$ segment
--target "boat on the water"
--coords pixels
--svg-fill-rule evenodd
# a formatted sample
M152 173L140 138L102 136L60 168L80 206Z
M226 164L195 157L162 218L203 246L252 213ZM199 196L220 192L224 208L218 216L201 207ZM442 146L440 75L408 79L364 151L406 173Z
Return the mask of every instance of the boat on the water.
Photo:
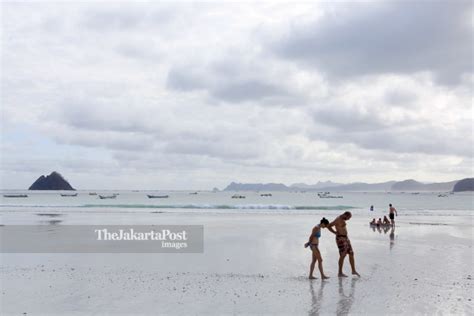
M265 194L260 194L261 197L270 197L273 195L270 193L263 193Z
M152 199L150 198L169 198L169 195L148 195L147 194L148 198Z
M75 197L79 194L77 193L73 193L75 194L59 194L63 197Z
M231 197L234 199L245 199L246 197L242 195L236 195L238 194L234 195Z
M98 194L95 192L90 192L89 195L91 196L95 196Z
M8 198L26 198L29 196L25 194L4 194L3 197Z
M321 198L343 198L343 196L339 195L340 196L330 195L330 192L324 192L320 193L322 192L318 193L318 197Z
M188 194L192 195L196 195L199 193L197 192L192 192Z
M102 199L114 199L118 196L114 195L110 195L106 196L102 195L99 195L99 198Z

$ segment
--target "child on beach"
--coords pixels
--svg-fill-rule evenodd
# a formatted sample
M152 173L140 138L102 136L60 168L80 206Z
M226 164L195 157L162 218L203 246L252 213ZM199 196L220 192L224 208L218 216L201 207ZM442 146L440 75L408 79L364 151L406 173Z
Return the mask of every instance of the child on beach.
M388 220L387 216L384 216L383 223L383 225L390 225L390 221Z
M320 222L320 224L314 227L312 231L308 241L305 245L305 248L309 246L312 251L312 261L310 266L310 270L309 279L317 279L313 275L313 273L316 262L318 262L318 267L321 274L321 279L328 279L329 277L324 274L323 270L322 261L322 257L318 247L319 243L319 239L321 236L321 229L326 228L329 223L327 219L323 217Z

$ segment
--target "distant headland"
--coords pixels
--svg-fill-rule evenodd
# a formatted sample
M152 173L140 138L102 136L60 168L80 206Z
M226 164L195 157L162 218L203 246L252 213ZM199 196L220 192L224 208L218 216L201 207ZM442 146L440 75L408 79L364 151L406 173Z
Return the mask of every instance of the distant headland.
M42 175L29 187L29 190L75 190L63 177L59 172L53 171L50 175L46 176Z
M432 191L436 192L451 191L457 192L464 191L473 191L474 182L474 178L467 178L448 182L430 183L423 183L412 179L401 181L390 181L379 183L367 183L359 182L347 184L334 183L329 181L325 182L319 182L313 185L299 183L288 186L281 183L241 183L231 182L223 191L302 191L346 191L361 192L365 191L369 192L380 191L392 191L396 192L407 191Z

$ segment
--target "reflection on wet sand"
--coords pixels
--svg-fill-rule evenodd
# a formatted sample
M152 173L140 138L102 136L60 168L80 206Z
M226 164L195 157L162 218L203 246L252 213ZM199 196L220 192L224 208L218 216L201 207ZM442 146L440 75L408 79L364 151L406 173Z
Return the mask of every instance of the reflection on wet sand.
M327 281L321 281L320 284L319 288L317 293L315 293L314 284L314 282L310 282L310 290L312 297L311 304L311 308L308 312L308 315L312 316L317 315L315 316L320 315L322 302L324 287L326 285Z
M63 221L61 220L48 220L46 221L39 221L40 223L50 225L58 225Z
M394 225L391 229L389 237L390 237L390 250L392 250L392 249L395 244L395 227Z
M392 250L392 249L395 244L395 226L382 226L372 225L370 226L373 231L374 232L378 231L381 235L382 234L382 229L385 235L386 234L390 231L389 237L390 239L390 250Z
M54 218L63 216L62 214L52 213L38 213L35 215L42 217L47 217L52 219L46 220L42 220L38 222L42 224L53 225L59 225L62 221L63 220L54 219Z
M336 314L339 315L348 315L353 304L354 300L355 291L356 283L360 280L356 278L352 278L350 282L351 282L350 288L348 294L346 294L344 287L344 283L346 283L343 278L339 278L339 300L337 304L337 310Z

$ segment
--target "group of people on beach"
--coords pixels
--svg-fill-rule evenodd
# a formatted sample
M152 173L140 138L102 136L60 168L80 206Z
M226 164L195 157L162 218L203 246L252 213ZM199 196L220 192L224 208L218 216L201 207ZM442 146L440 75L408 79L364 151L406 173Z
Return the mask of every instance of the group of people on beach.
M319 250L319 240L321 236L321 230L326 227L330 232L334 234L337 246L339 250L338 273L338 277L348 277L343 272L343 266L346 256L349 256L349 260L352 270L352 275L360 276L355 267L354 253L349 238L348 239L347 225L346 221L350 220L352 216L351 212L346 211L335 219L334 221L330 222L325 218L321 219L320 224L314 227L308 241L305 245L305 247L309 247L312 251L312 261L310 267L310 272L309 279L315 279L313 272L317 261L322 280L330 278L324 274L322 263L323 259Z
M310 267L309 279L316 279L313 274L316 263L318 263L318 266L322 279L328 279L329 277L324 274L322 263L323 259L319 250L319 240L321 236L321 230L326 228L335 235L336 244L339 250L338 271L338 277L348 277L343 272L343 267L346 256L348 256L352 272L352 274L360 277L359 273L356 271L355 266L354 252L350 241L348 237L347 226L347 221L351 219L352 215L348 210L335 219L334 221L330 222L324 217L321 219L320 224L315 226L312 231L307 243L305 244L305 248L309 247L312 251L312 261ZM389 204L389 214L390 222L386 215L383 220L380 217L378 221L375 221L375 217L370 224L372 225L381 226L385 225L395 227L395 216L398 216L397 211L392 204Z
M378 226L376 227L385 226L395 226L395 216L398 216L397 211L393 206L392 204L389 204L389 214L390 222L387 216L384 216L383 221L380 217L377 222L375 218L371 219L373 220L369 223L371 226Z

